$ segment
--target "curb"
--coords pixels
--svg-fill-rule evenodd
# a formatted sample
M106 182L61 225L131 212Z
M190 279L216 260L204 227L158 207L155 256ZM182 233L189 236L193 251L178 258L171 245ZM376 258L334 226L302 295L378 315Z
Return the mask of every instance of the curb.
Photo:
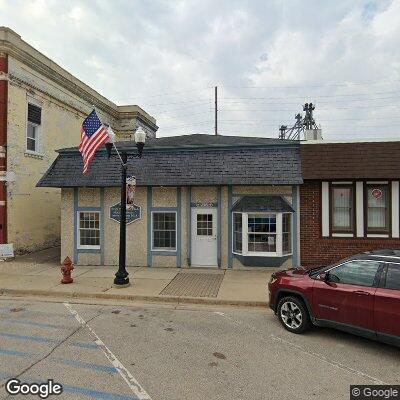
M261 308L268 307L269 302L256 301L234 300L226 300L210 298L185 297L173 296L154 296L132 295L97 293L91 294L74 292L68 293L57 291L29 290L9 289L2 288L0 291L0 295L20 295L31 296L58 297L69 299L96 299L140 301L155 303L195 304L208 305L238 306L243 307L254 307Z

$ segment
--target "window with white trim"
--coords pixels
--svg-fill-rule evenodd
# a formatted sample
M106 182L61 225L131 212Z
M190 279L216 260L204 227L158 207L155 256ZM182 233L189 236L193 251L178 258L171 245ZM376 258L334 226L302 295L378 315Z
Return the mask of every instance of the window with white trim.
M41 153L40 139L41 140L40 136L41 130L41 111L42 111L41 107L31 103L28 103L27 121L26 142L26 151L33 153Z
M100 249L100 213L95 211L88 212L78 212L78 248L85 249Z
M353 190L353 186L349 185L345 186L336 186L336 185L332 187L331 205L332 203L332 232L353 232L353 198L354 194Z
M248 234L248 252L257 253L263 252L266 253L276 253L276 214L248 214L248 222L247 226Z
M234 212L233 215L233 251L237 253L242 253L242 215L243 214Z
M282 250L283 254L288 254L292 253L292 240L291 236L292 226L292 214L288 213L284 213L282 216Z
M152 213L152 250L159 250L172 251L176 250L176 212L161 212L157 211Z
M292 252L292 213L276 213L254 212L249 213L241 212L233 212L233 222L232 227L233 253L251 256L277 256L290 255Z
M367 233L388 233L389 229L389 189L388 185L367 185L366 188L367 224Z

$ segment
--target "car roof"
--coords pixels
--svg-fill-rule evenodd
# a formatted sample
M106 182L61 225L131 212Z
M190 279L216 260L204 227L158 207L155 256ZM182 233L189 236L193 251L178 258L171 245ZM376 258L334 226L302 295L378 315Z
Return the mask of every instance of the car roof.
M367 252L360 253L347 258L346 260L361 259L382 261L396 263L400 264L400 249L378 249L380 250L365 251Z

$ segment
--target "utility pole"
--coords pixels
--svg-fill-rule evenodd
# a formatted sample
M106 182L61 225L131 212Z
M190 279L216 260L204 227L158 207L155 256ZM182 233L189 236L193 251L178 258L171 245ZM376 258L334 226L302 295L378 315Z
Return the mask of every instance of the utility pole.
M218 135L218 103L217 90L217 86L215 86L215 135Z

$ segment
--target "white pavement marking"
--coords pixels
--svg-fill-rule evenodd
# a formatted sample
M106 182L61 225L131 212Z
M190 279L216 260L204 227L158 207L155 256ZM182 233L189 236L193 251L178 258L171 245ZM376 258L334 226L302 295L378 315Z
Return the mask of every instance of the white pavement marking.
M312 352L294 343L272 334L267 335L272 339L285 345L290 346L295 348L301 352L320 361L328 364L333 367L359 376L368 379L372 381L376 384L386 385L389 384L379 379L369 375L363 372L347 366L338 362L329 360L328 358L323 355L318 353ZM239 325L245 326L254 331L252 332L258 333L257 329L250 325L246 323L241 322L229 317L223 313L219 312L215 312L215 314L219 315Z
M286 340L280 337L270 334L269 336L274 340L295 348L303 353L315 358L332 366L333 367L349 372L372 381L376 384L385 385L389 385L387 383L367 374L338 362L330 360L321 354L310 351L296 344Z
M112 365L115 367L118 372L128 385L136 397L140 400L151 400L150 396L143 388L133 376L103 342L95 332L84 319L80 316L76 310L74 310L70 304L66 302L64 305L81 325L87 328L92 335L95 339L95 342L103 352Z

